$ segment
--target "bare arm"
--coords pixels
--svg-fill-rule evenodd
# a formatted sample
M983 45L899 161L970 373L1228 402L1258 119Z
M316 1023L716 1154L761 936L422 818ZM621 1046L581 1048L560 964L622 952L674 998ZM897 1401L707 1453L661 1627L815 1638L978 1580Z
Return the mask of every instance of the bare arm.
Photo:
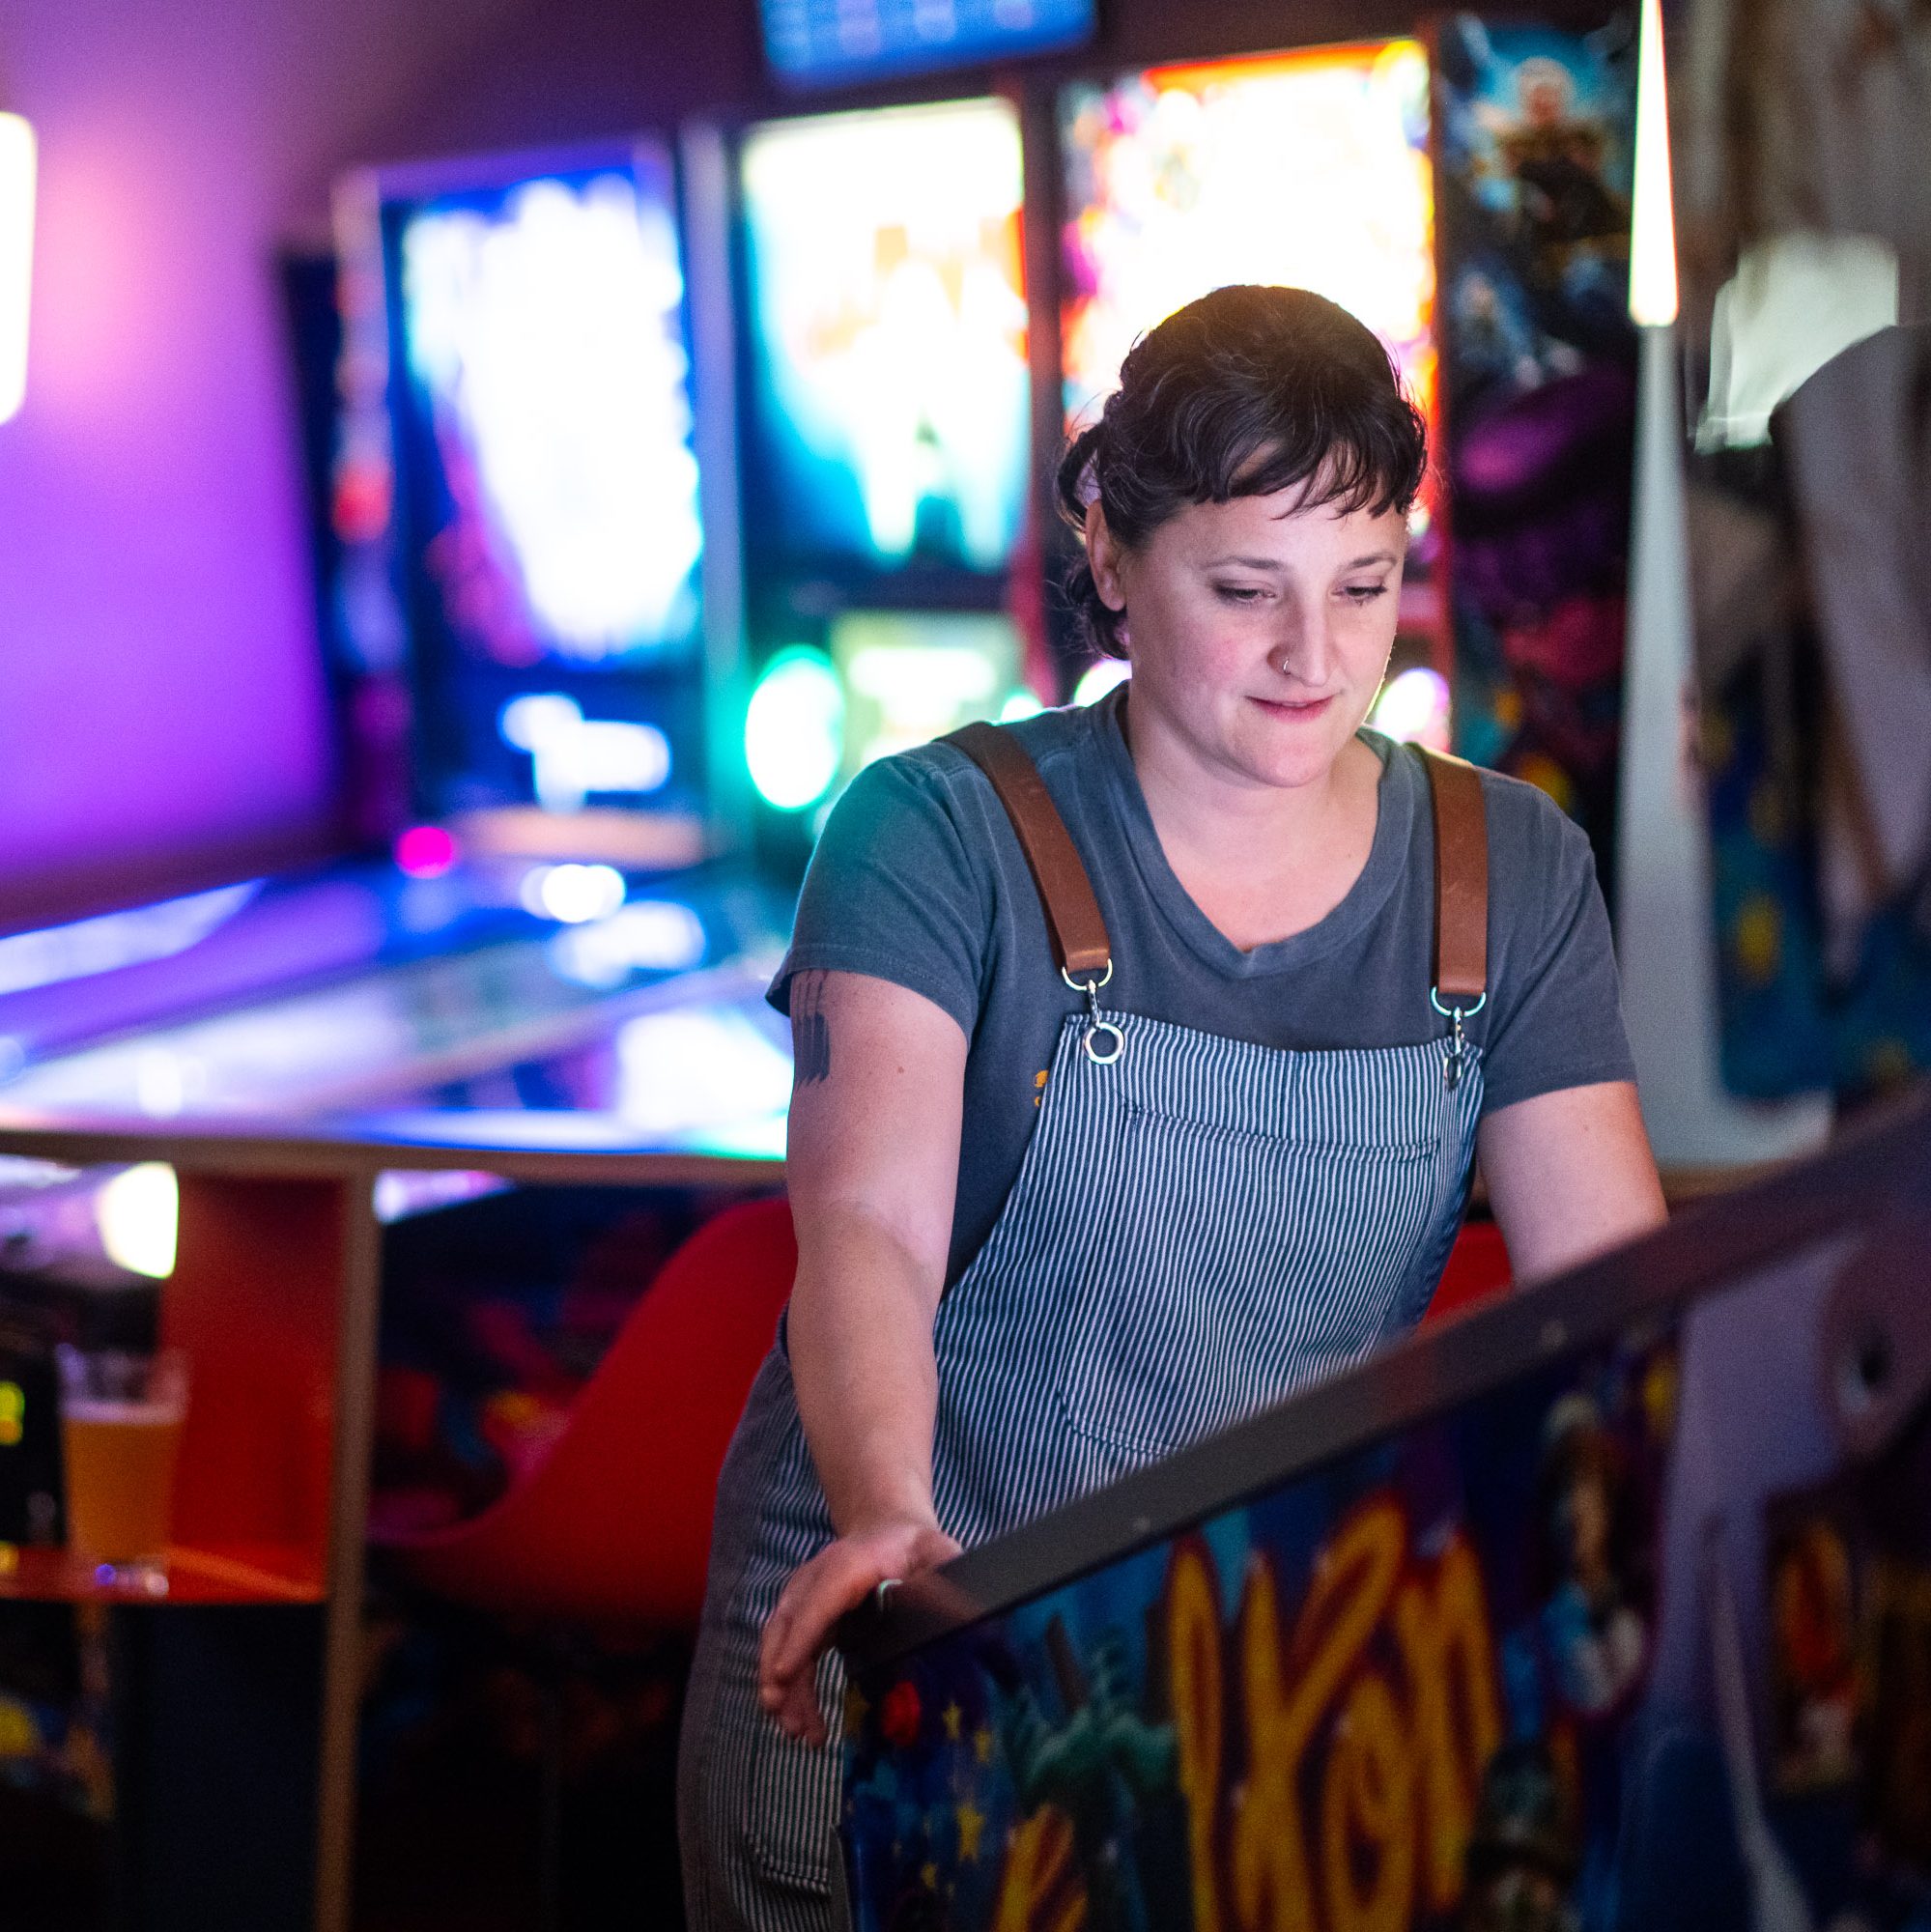
M1516 1103L1484 1119L1477 1142L1491 1205L1508 1246L1518 1284L1550 1276L1662 1224L1666 1212L1633 1083L1612 1082L1559 1091Z
M887 1577L906 1575L952 1552L932 1513L931 1451L937 1391L931 1330L944 1280L953 1211L967 1042L954 1019L925 998L885 981L848 973L806 973L794 980L791 997L796 1069L790 1117L787 1179L800 1251L787 1323L788 1350L801 1417L840 1539L794 1575L766 1629L761 1668L764 1702L788 1731L819 1741L825 1732L812 1689L812 1667L837 1619Z

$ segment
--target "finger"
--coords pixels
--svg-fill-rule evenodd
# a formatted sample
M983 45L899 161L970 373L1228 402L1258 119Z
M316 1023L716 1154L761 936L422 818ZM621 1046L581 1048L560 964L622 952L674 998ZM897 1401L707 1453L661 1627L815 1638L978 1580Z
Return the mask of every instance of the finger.
M773 1676L785 1680L808 1667L825 1647L837 1619L866 1596L879 1578L879 1567L843 1546L835 1546L809 1575L799 1573L800 1591L773 1655Z
M797 1682L814 1663L838 1609L827 1611L852 1584L850 1556L840 1546L833 1546L792 1576L766 1625L760 1645L759 1667L760 1699L775 1714L783 1708Z
M826 1730L817 1693L815 1672L801 1677L792 1684L777 1716L781 1725L790 1736L814 1746L820 1746L826 1741Z
M780 1656L793 1624L797 1578L794 1575L767 1621L761 1635L758 1662L758 1675L767 1704L776 1703L781 1688Z

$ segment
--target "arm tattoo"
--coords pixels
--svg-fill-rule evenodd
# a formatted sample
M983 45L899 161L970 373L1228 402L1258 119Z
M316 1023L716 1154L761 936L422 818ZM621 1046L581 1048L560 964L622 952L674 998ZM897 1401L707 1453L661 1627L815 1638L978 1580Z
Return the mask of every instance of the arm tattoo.
M831 1038L828 1014L824 1010L823 998L826 974L820 970L800 974L794 981L791 999L795 1082L800 1089L828 1080L831 1070Z

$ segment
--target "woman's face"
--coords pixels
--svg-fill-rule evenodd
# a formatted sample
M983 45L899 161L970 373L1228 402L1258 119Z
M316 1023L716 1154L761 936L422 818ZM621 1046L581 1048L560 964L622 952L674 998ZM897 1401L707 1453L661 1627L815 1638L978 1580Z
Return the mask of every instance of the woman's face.
M1126 615L1132 668L1131 713L1178 738L1207 767L1237 781L1282 788L1320 781L1366 716L1382 679L1394 639L1406 532L1402 513L1298 508L1301 491L1186 506L1130 552L1114 542L1095 505L1086 534L1101 599Z

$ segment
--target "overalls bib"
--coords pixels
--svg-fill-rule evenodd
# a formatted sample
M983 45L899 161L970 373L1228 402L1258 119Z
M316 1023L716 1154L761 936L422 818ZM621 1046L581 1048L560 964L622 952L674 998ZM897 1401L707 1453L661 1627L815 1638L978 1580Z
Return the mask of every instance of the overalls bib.
M1084 1000L1063 1022L1031 1143L992 1234L939 1306L934 1327L939 1397L932 1451L938 1521L961 1546L973 1546L1339 1371L1419 1320L1440 1276L1463 1208L1483 1090L1481 1055L1461 1025L1486 1000L1487 849L1479 778L1460 762L1428 756L1436 832L1435 1037L1406 1047L1330 1051L1279 1050L1105 1007L1111 945L1084 867L1036 768L1009 733L980 724L951 738L994 782L1033 870L1063 978ZM689 1921L696 1932L828 1928L839 1787L842 1672L828 1655L817 1679L834 1742L817 1751L785 1738L756 1702L760 1631L789 1575L836 1536L801 1425L781 1331L753 1387L721 1479L709 1594L686 1708L679 1792Z

